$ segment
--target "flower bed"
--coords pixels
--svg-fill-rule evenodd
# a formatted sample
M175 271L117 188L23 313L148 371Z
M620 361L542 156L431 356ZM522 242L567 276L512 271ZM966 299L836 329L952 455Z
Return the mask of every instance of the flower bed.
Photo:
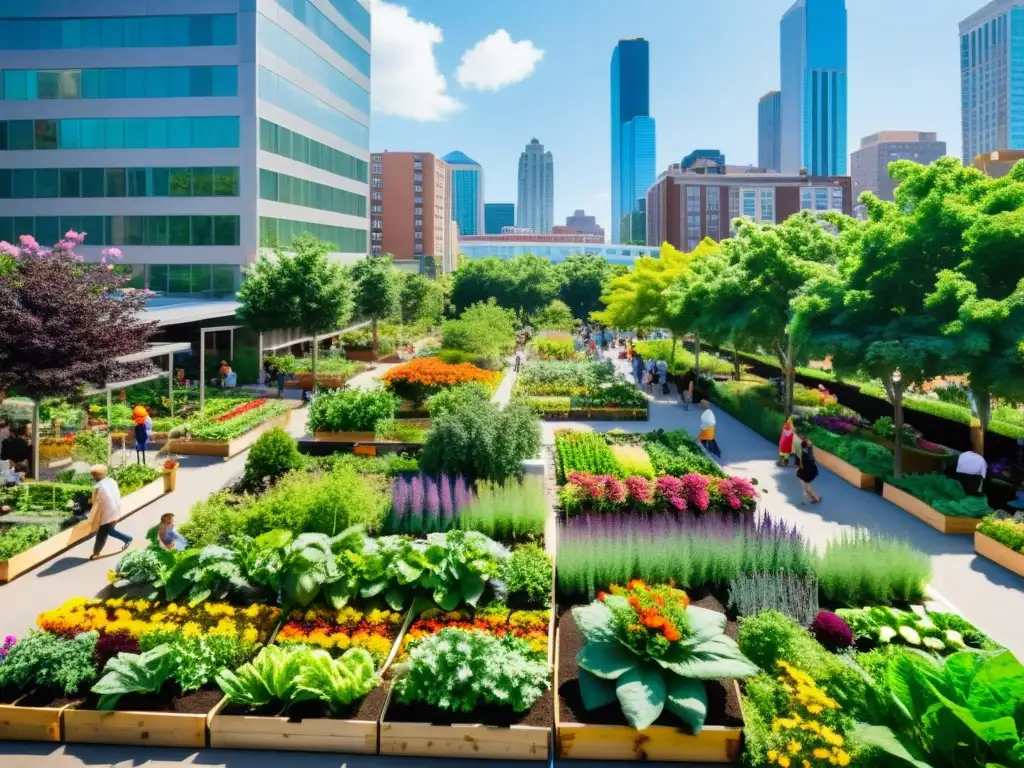
M681 478L662 476L653 481L641 476L631 476L621 480L613 476L571 472L567 478L567 483L559 489L559 501L564 514L571 517L589 511L622 514L628 512L651 512L660 513L694 511L751 511L756 504L757 492L751 482L738 477L718 479L696 474L688 474Z
M368 652L373 659L377 669L383 668L401 628L404 618L402 613L384 609L371 609L364 612L351 606L338 610L315 608L293 611L276 634L274 642L279 645L303 644L326 650L337 656L352 648L359 648Z
M245 450L266 430L276 426L287 426L292 410L298 406L298 402L258 399L233 405L227 411L218 413L208 410L206 414L189 419L183 427L184 437L172 437L165 447L170 452L185 455L200 455L227 458Z
M480 383L492 388L497 385L499 374L479 368L469 363L448 364L437 358L417 358L407 363L396 366L385 373L382 379L386 388L402 398L419 404L429 397L445 388L468 383Z
M447 628L488 632L498 637L509 635L525 641L537 658L547 658L549 653L549 640L551 617L549 610L530 610L512 611L502 604L483 607L475 611L462 610L446 612L436 608L422 612L411 625L402 639L396 661L402 663L407 660L409 646L430 635L434 635Z
M1024 523L1008 518L987 517L976 528L974 549L980 555L997 563L1019 575L1024 576Z

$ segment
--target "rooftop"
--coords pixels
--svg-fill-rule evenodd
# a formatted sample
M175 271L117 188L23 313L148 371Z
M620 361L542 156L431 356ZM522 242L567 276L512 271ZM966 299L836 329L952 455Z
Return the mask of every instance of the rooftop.
M161 326L167 326L221 318L233 318L240 305L238 301L161 297L147 299L146 310L140 313L140 319L144 322L154 322Z
M477 166L481 165L461 151L452 151L442 158L446 163L460 165L473 165Z

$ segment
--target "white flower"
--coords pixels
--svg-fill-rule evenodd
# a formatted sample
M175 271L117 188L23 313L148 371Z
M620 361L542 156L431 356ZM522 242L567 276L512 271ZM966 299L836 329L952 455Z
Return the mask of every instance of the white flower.
M955 646L962 647L965 645L962 635L957 631L950 629L945 632L945 636L947 641Z
M909 626L903 626L899 628L899 633L908 644L915 645L921 645L921 640L920 636L916 630Z
M922 629L935 629L935 624L931 619L926 617L927 618L922 618L917 622L917 626Z
M879 629L879 641L883 643L889 643L897 634L896 630L888 626L884 626Z
M473 673L469 667L464 665L465 666L460 667L457 673L458 679L463 682L472 676Z
M940 651L944 649L945 645L940 639L932 637L923 638L923 644L928 648L933 650Z

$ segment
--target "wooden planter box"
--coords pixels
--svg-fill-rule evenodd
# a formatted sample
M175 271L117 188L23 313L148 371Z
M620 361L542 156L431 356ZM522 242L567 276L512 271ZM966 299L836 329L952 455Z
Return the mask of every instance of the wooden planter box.
M571 407L569 415L569 419L600 421L645 421L649 419L648 408L579 408Z
M672 727L655 725L641 732L625 725L595 725L561 722L556 678L554 709L558 759L570 759L615 761L656 761L690 763L734 763L741 755L743 729L739 727L705 726L699 735L694 736ZM559 643L556 635L555 646L555 664L556 676L559 665L558 652Z
M385 705L380 724L379 751L380 755L462 758L494 761L499 760L550 761L552 728L520 725L496 726L477 724L436 725L429 723L388 722L386 718L394 692L392 688ZM555 622L555 603L552 598L548 637L549 647L548 662L552 675L552 689L557 687L556 668L552 666L556 647ZM553 689L554 703L557 712L557 691Z
M189 714L154 712L104 711L77 709L73 705L63 710L64 741L68 743L88 743L136 745L191 748L205 748L207 741L207 728L210 714Z
M13 704L0 705L0 741L60 742L61 738L61 730L62 714L66 707L20 707Z
M978 531L974 531L974 549L977 554L995 562L1020 576L1024 576L1024 555L1012 549Z
M99 526L99 517L91 517L62 530L47 540L5 561L0 561L0 583L7 582L27 572L94 534ZM123 520L137 511L158 499L166 493L163 477L122 498L122 512L117 521Z
M981 519L946 515L937 511L919 499L893 485L884 483L882 495L885 499L944 534L972 534L980 523Z
M364 754L377 754L379 723L375 721L345 720L322 718L293 719L286 717L272 717L253 715L225 715L220 713L229 701L225 697L211 713L209 727L211 748L286 750Z
M261 424L237 438L227 441L214 441L186 438L176 438L169 441L165 447L166 452L184 455L192 455L225 458L230 458L246 450L265 432L275 427L288 428L292 411L290 410Z
M834 455L814 446L814 455L817 462L857 488L865 490L874 490L876 486L876 480L874 475L864 473L852 465L840 459Z

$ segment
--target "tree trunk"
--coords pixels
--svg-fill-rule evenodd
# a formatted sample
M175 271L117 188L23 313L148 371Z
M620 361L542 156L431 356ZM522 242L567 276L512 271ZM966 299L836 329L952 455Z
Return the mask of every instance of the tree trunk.
M311 390L314 394L317 390L317 371L318 349L318 345L315 332L313 336L311 369L312 379Z
M740 361L738 350L734 344L733 349L733 355L734 377L736 381L740 381L742 376Z
M972 449L980 455L984 456L985 433L991 421L991 394L987 388L972 387L971 392L974 398L975 409L977 413L979 424L976 429L972 419L971 433Z
M794 408L795 362L795 350L791 336L787 335L787 343L784 349L778 344L778 351L783 377L783 403L784 413L787 418L792 417Z
M903 385L902 381L892 381L891 388L893 393L894 415L894 477L898 479L902 477L902 456L903 452L902 447L903 411L902 403Z
M670 353L670 359L668 362L670 369L674 362L674 357L676 349L677 338L675 333L672 331L672 345Z
M372 356L375 361L378 356L379 347L378 328L378 322L376 317L371 319L372 337Z
M39 481L39 469L40 461L39 438L40 401L36 399L33 403L32 422L32 454L31 467L33 480Z
M695 360L694 365L694 373L695 379L700 379L700 335L699 331L694 331L693 335L694 339L694 356Z

